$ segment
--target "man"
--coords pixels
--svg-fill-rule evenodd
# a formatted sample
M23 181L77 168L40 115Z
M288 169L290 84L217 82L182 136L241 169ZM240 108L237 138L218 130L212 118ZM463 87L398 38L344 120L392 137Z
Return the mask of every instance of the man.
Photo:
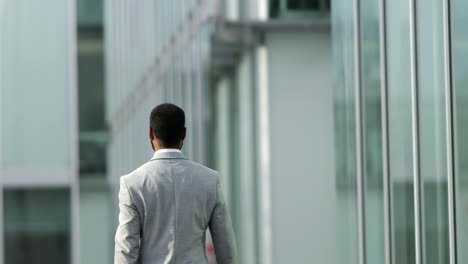
M151 111L149 135L153 149L155 153L152 159L131 173L120 178L119 206L120 210L118 227L115 238L115 264L128 264L132 263L149 264L207 263L207 258L205 252L205 231L209 228L213 241L218 264L231 264L236 263L236 246L230 218L221 191L218 173L189 160L182 155L181 149L186 135L185 120L185 115L182 109L172 104L160 104Z

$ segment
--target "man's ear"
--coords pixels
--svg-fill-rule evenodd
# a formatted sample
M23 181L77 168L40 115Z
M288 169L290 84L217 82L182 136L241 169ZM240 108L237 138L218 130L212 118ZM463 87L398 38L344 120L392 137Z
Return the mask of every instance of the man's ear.
M149 137L151 140L152 142L154 139L154 134L150 126L149 131Z
M182 135L181 140L185 140L186 136L186 132L187 130L185 126L182 133Z

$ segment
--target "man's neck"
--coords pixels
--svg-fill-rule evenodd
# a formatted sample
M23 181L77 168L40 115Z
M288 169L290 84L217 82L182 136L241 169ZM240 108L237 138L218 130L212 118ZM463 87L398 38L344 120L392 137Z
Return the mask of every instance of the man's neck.
M179 144L179 146L175 146L169 147L163 146L159 141L155 140L152 141L153 148L155 152L160 150L169 149L176 149L180 151L182 146L182 144Z

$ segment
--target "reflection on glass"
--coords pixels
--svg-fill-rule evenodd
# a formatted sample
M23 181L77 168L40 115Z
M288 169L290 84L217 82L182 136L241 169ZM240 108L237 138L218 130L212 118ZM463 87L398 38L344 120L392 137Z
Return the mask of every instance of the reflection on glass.
M448 218L447 195L447 173L445 119L444 59L443 40L442 1L434 0L418 0L417 5L417 30L418 44L417 48L418 68L419 109L420 141L420 171L423 184L423 191L424 241L424 259L427 264L449 263L448 246Z
M4 214L5 220L4 224L5 240L5 263L10 264L29 264L34 263L65 264L70 263L70 194L68 189L58 189L30 190L18 189L12 190L6 189L4 192Z
M453 0L451 4L452 44L453 85L454 93L453 99L454 101L454 130L455 168L456 180L455 184L456 188L456 221L457 253L458 263L468 263L468 252L466 249L468 245L468 138L465 136L468 135L468 75L466 71L468 68L468 16L465 14L468 9L468 1L462 0Z
M365 186L366 198L366 257L367 263L384 263L385 250L384 243L384 215L383 192L382 149L381 111L380 88L381 84L380 69L379 28L379 0L361 0L361 7L361 74L362 97L363 147L364 173L367 186Z
M412 147L411 95L410 78L410 43L409 20L409 6L407 0L396 0L394 1L386 1L387 33L387 54L389 54L387 61L387 68L389 120L389 161L391 181L393 192L393 229L394 263L403 264L415 264L414 213L413 184L412 175L413 166Z
M335 68L334 85L335 136L336 180L337 206L337 232L337 263L348 264L358 264L357 214L356 167L355 123L354 108L355 101L354 94L354 58L353 11L353 2L346 0L336 0L332 9L333 47L333 52Z

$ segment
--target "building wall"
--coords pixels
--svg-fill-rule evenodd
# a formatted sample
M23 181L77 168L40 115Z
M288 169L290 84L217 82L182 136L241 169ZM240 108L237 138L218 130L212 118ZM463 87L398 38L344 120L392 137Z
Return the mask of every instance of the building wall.
M113 263L114 247L114 233L115 235L113 216L114 209L112 205L109 186L98 179L97 182L90 183L90 182L80 184L80 235L81 263Z
M2 0L0 4L0 99L0 171L1 207L0 263L31 263L39 259L49 263L79 263L78 226L77 143L77 131L75 41L74 1L63 1L51 0L36 2Z
M273 245L273 263L299 263L307 259L325 263L336 263L336 220L335 174L333 154L334 145L333 130L333 106L331 36L329 32L272 32L266 34L266 43L268 50L270 120L271 190Z

